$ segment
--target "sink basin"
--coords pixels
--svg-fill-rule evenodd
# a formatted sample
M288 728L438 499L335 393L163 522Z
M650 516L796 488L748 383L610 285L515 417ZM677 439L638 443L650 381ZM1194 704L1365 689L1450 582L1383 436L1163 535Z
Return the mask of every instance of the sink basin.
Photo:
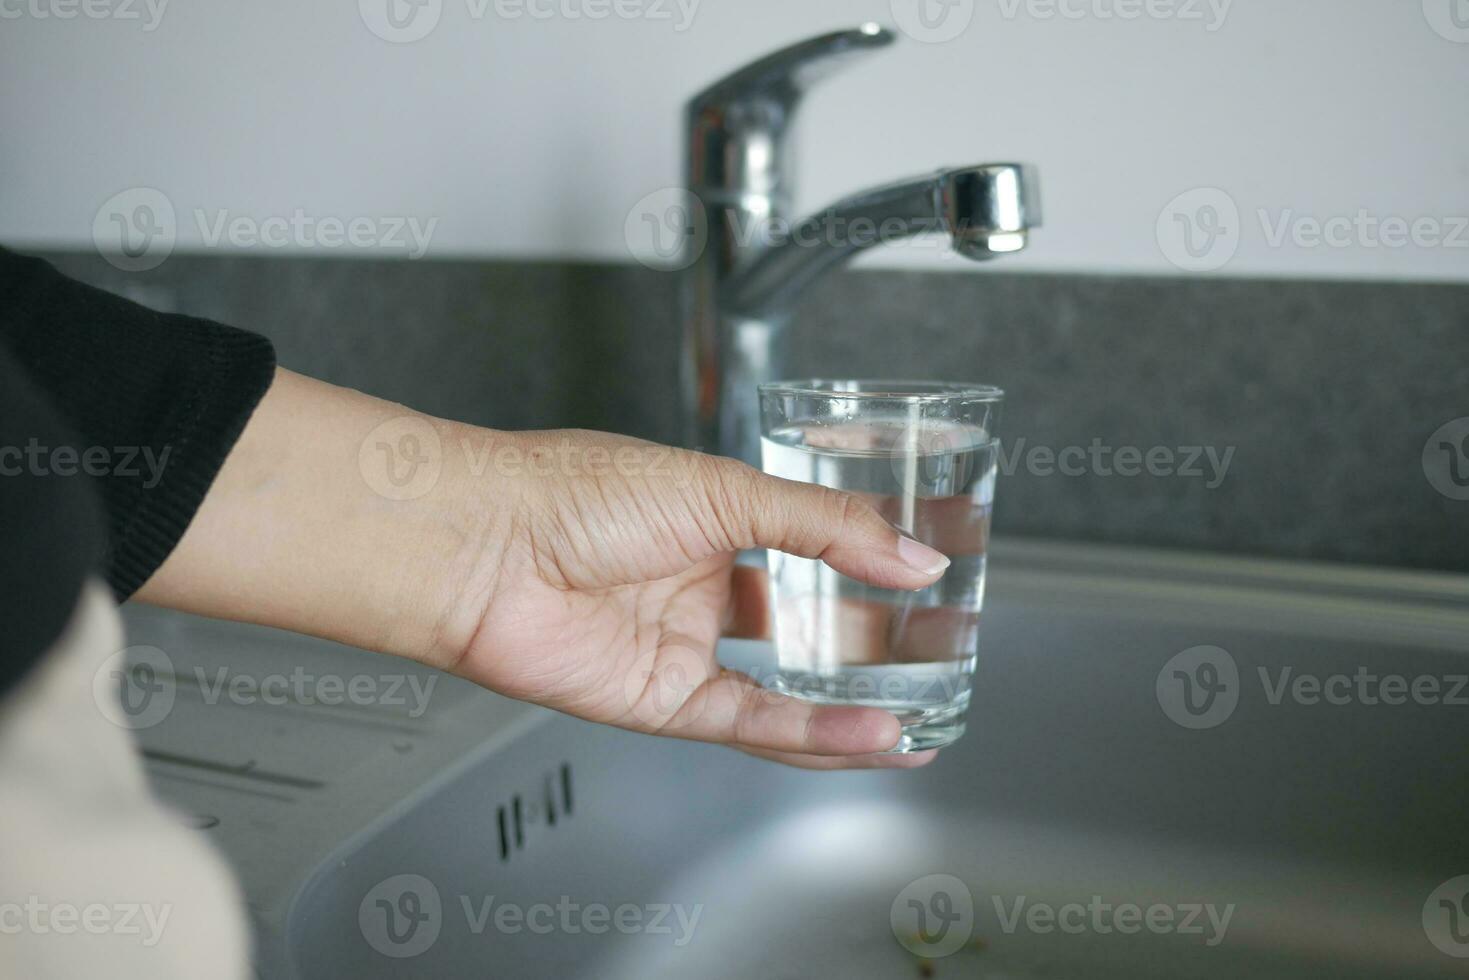
M167 652L179 692L166 719L140 732L156 789L218 843L240 871L257 931L257 972L264 978L535 977L1301 977L1463 977L1466 968L1469 876L1469 753L1469 580L1460 577L1007 541L995 545L969 734L923 771L818 774L782 769L725 749L606 730L438 678L422 712L412 704L229 703L204 697L219 670L256 676L305 664L314 674L432 679L432 673L304 637L130 608L130 641ZM766 644L727 643L721 658L758 676L771 661Z

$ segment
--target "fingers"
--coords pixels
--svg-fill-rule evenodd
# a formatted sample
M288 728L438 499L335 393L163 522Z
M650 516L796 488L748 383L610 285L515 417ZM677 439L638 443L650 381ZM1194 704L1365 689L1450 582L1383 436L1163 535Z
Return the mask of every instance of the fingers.
M873 707L817 706L763 688L747 675L723 669L688 693L676 709L663 720L645 728L666 735L793 754L827 756L857 756L886 752L897 746L902 728L894 714ZM676 687L659 678L657 686L678 698ZM689 676L688 670L664 670L664 674ZM646 723L652 721L644 712L634 712Z
M931 750L915 753L848 756L823 756L788 753L742 746L733 746L739 750L752 756L792 767L817 771L856 770L861 769L912 769L927 766L937 758L938 750Z
M895 768L918 768L932 761L936 753L887 754L899 744L902 726L893 714L875 707L814 705L764 688L744 673L718 667L707 655L702 657L683 640L661 647L651 671L637 673L628 690L630 711L613 723L647 733L725 744L761 758L796 767L815 770Z
M915 591L931 584L947 569L950 560L941 553L900 533L862 498L816 485L779 479L732 460L719 460L711 471L717 484L709 495L727 537L739 547L766 547L807 558L820 559L841 573L879 587Z

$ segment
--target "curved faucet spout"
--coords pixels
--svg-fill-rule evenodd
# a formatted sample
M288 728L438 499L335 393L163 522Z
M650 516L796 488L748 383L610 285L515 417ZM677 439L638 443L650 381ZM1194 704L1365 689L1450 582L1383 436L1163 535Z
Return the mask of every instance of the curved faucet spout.
M1021 164L988 164L940 172L855 193L785 229L776 225L740 229L743 236L759 238L760 251L728 279L720 297L723 308L745 318L778 319L814 281L862 251L924 234L945 233L958 254L978 262L1026 248L1029 230L1041 224L1034 170Z
M865 249L931 232L947 234L950 246L968 259L982 260L1023 249L1039 219L1035 176L1028 167L1004 162L947 170L850 195L821 212L799 220L793 212L795 160L791 129L804 93L839 68L889 47L899 37L893 30L871 23L798 42L735 70L691 98L685 110L687 189L697 197L705 223L703 234L686 236L680 299L684 324L683 390L690 421L688 445L759 462L755 385L788 371L789 315L802 291L822 275Z

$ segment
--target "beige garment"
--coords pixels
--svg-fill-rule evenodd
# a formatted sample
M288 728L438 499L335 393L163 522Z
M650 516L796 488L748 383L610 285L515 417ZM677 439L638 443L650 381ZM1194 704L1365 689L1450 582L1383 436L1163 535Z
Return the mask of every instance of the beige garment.
M200 833L188 829L150 794L132 732L108 719L94 694L94 679L110 657L124 647L121 619L104 585L88 584L63 637L26 678L0 702L0 976L8 980L200 980L241 980L248 976L248 940L240 894L224 862Z

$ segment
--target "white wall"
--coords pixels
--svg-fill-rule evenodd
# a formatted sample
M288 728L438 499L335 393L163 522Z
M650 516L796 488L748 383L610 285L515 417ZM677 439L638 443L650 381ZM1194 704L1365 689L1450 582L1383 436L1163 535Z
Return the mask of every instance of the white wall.
M436 220L429 254L628 260L624 221L639 198L680 181L679 106L694 89L752 56L812 33L865 21L912 20L909 0L618 0L624 11L668 11L670 19L504 16L519 3L586 13L614 0L425 0L440 19L423 39L390 44L367 28L387 0L168 0L152 30L158 0L0 0L0 240L11 245L91 246L99 208L121 190L155 187L175 209L178 248L202 247L197 209L259 223L275 215L347 218ZM1225 234L1196 268L1226 263L1222 274L1469 280L1469 201L1469 0L985 0L953 0L946 28L972 18L961 35L944 43L905 41L832 80L810 99L802 123L803 195L810 206L869 183L953 163L1027 158L1042 167L1047 227L1009 268L1178 273L1167 253L1189 266L1169 202L1197 187L1222 189L1180 203L1223 207ZM1258 212L1274 223L1291 216L1418 220L1420 242L1438 230L1459 243L1369 247L1346 226L1346 247L1271 244ZM868 260L970 269L930 248L891 249ZM292 232L290 248L322 248ZM1080 17L1042 15L1057 4ZM1138 8L1139 20L1104 16Z

